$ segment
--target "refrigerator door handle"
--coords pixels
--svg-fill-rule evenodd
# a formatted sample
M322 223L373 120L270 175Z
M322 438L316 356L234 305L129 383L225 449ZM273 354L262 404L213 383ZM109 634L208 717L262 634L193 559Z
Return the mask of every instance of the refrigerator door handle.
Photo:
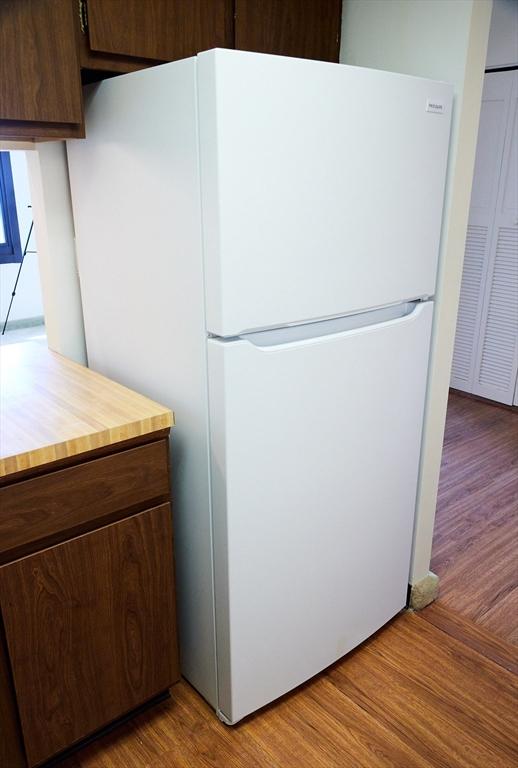
M347 335L355 333L361 330L364 332L370 328L374 330L382 325L391 325L411 321L420 315L424 306L431 302L410 301L399 304L355 314L332 319L243 334L238 336L225 339L214 339L223 343L247 342L258 348L266 350L282 347L294 347L317 342L327 336Z

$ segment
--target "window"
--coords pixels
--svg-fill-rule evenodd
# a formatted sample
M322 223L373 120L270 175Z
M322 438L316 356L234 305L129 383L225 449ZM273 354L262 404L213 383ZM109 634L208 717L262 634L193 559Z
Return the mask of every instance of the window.
M20 262L22 259L22 255L13 183L9 153L7 152L0 152L0 263L5 263Z

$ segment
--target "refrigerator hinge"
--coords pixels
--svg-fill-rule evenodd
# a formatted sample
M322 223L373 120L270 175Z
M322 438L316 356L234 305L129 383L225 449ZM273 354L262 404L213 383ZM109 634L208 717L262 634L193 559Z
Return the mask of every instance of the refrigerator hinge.
M216 713L218 717L224 724L229 725L227 726L233 725L232 721L228 719L224 713L218 708L217 707L216 712Z
M82 34L86 34L88 27L88 14L87 9L86 0L79 0L78 5L80 28Z

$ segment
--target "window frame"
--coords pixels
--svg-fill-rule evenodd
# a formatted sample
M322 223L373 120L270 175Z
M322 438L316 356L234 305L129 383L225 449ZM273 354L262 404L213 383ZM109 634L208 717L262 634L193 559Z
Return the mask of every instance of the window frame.
M19 228L12 172L9 151L0 151L0 194L2 218L6 241L0 243L0 264L15 263L20 263L23 257L21 245Z

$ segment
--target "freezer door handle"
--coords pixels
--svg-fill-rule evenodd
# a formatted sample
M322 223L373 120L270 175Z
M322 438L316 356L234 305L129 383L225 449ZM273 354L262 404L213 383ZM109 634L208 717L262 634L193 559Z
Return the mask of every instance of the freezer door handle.
M326 337L353 334L359 331L365 332L370 329L374 330L381 326L398 324L412 321L420 315L424 307L431 305L430 301L411 301L360 313L326 320L243 334L232 338L215 340L225 344L247 342L260 349L267 350L281 347L286 348L302 346L308 344L316 343Z

